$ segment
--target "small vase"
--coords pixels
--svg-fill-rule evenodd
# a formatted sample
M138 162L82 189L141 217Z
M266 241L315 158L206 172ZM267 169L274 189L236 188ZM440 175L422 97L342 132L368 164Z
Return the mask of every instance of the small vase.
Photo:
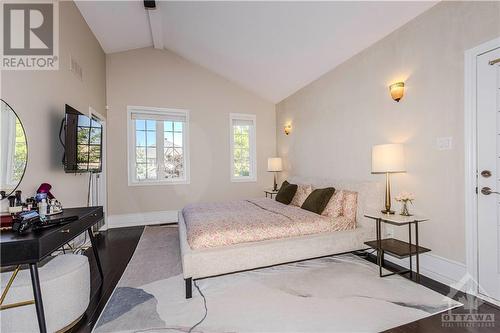
M411 216L410 212L409 214L408 205L408 201L402 201L402 206L400 215L405 216Z

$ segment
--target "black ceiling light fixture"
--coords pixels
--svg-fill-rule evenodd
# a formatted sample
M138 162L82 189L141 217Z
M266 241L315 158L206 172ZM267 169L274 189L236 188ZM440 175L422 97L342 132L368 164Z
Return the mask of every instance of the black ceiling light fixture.
M144 0L144 5L145 9L156 9L156 1L154 0Z

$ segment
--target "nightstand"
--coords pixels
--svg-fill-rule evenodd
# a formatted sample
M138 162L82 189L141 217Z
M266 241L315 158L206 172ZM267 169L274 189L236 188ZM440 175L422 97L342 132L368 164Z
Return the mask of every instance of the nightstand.
M275 191L271 189L268 189L264 190L266 198L269 196L272 200L274 195L275 196L278 193L279 189Z
M396 274L401 274L410 273L410 279L413 279L413 272L412 257L415 256L416 260L416 283L420 282L419 255L432 250L419 246L418 224L422 222L428 221L428 219L420 216L402 216L398 214L386 214L379 212L365 214L365 217L372 219L376 222L376 240L364 242L365 244L372 248L377 250L377 263L379 267L379 276L384 277ZM399 259L409 258L410 267L409 270L404 270L383 275L382 271L384 264L384 253L387 253ZM409 242L405 242L397 239L392 238L382 239L381 224L385 223L397 226L408 226L408 236ZM415 244L412 243L412 224L414 225L415 233Z

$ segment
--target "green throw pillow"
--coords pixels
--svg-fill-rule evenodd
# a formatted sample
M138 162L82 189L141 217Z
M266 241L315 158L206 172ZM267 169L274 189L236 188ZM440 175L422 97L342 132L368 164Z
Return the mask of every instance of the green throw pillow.
M275 200L279 202L284 204L289 205L295 195L296 192L298 188L299 187L295 184L291 184L286 181L284 181L276 195Z
M301 208L321 215L335 191L335 188L331 187L321 189L314 189L311 193L306 199L302 205Z

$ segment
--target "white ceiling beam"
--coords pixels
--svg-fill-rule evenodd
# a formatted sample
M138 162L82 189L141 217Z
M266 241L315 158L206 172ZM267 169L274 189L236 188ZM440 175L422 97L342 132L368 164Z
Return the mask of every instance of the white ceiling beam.
M154 48L159 49L164 49L163 28L161 11L159 7L161 1L156 1L156 8L147 10L153 43Z

